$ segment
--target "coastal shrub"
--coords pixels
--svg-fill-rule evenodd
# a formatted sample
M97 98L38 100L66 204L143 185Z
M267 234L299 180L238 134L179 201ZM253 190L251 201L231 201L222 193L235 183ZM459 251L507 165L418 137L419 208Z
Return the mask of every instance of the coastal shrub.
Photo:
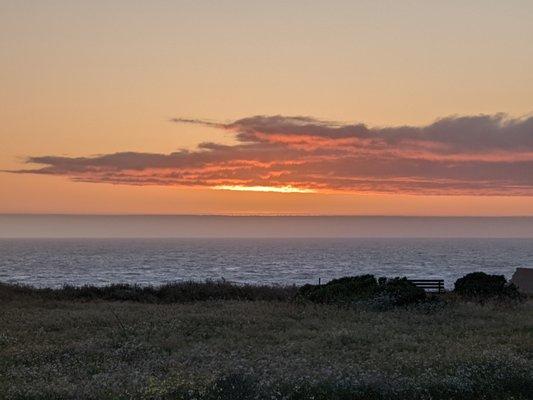
M406 279L407 278L394 278L385 280L380 286L381 292L388 296L392 300L392 304L397 306L412 304L420 302L426 299L426 294L424 290Z
M412 283L405 278L391 278L393 279L381 278L377 279L372 275L359 275L361 276L346 277L335 279L323 285L305 285L300 288L297 293L296 298L300 300L305 300L317 303L334 304L345 304L363 301L377 302L384 305L402 306L423 301L426 297L425 291Z
M465 298L483 300L488 299L511 300L521 300L522 296L515 285L508 283L503 275L490 275L483 272L475 272L466 275L455 282L454 292Z
M344 303L351 302L355 300L360 300L373 298L378 293L378 283L376 279L373 275L359 275L361 276L346 277L335 279L323 285L304 285L298 291L297 296L301 299L303 299L318 303Z
M38 288L22 285L0 284L0 299L8 300L18 298L29 298L63 301L93 301L97 300L114 301L127 301L147 303L182 303L202 301L230 300L261 301L287 301L294 297L297 290L296 286L260 285L231 283L224 280L209 280L204 282L189 281L168 283L161 286L146 286L123 284L115 284L104 286L95 286L91 285L77 286L66 285L61 288Z

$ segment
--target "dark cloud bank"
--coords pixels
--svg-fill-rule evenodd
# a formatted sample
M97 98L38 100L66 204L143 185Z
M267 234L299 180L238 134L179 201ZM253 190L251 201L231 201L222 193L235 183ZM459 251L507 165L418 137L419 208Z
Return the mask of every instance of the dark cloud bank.
M232 185L247 186L288 186L323 191L429 194L500 195L533 195L533 118L511 118L503 114L443 118L427 126L405 126L374 128L361 124L347 124L318 120L310 117L254 116L227 123L216 123L202 120L172 119L176 123L197 124L234 133L238 143L233 145L202 142L195 151L182 150L168 154L125 152L88 157L69 157L51 156L29 157L27 163L40 164L40 168L19 170L10 172L66 176L77 181L135 185L157 185L211 187Z

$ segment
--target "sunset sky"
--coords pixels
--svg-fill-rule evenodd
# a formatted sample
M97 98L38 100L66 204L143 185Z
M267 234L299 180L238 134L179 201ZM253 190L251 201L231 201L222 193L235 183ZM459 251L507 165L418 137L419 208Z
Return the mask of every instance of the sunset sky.
M161 214L483 215L533 215L533 2L529 1L246 1L0 1L0 121L0 213Z

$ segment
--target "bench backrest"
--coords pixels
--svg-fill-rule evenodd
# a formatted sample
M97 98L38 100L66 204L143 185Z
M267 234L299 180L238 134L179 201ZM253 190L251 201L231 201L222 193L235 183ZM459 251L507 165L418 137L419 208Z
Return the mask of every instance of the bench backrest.
M426 291L431 292L436 292L440 293L444 292L444 280L442 279L409 279L410 282L414 284L418 287L422 288Z

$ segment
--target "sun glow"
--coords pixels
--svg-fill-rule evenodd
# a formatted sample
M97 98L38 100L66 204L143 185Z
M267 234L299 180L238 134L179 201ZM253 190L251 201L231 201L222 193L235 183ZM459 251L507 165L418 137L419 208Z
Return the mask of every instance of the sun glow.
M298 188L289 185L285 186L276 187L272 186L255 186L233 185L220 185L213 188L219 190L242 191L261 192L289 193L315 193L316 191L312 189Z

